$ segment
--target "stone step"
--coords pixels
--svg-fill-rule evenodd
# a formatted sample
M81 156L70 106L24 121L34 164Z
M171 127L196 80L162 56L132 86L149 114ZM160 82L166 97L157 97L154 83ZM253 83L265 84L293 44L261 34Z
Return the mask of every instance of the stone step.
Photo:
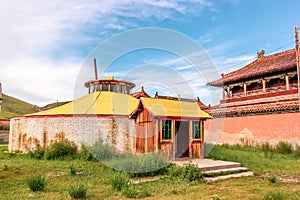
M199 167L202 172L211 171L222 170L224 171L226 169L238 168L241 167L240 163L229 163L227 164L217 165L213 166L215 165L209 166L199 166Z
M249 171L245 172L243 172L234 174L230 174L221 176L213 177L209 177L205 178L206 181L211 182L212 182L216 181L221 180L232 178L245 177L249 176L253 176L253 172Z
M215 174L225 172L229 172L227 173L232 172L234 173L235 172L240 172L244 171L242 172L248 171L248 168L242 167L235 167L233 168L229 168L214 170L203 171L203 174Z

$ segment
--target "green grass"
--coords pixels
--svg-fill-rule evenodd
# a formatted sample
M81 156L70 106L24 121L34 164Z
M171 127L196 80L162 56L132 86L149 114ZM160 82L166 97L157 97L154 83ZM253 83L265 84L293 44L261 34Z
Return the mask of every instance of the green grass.
M276 195L281 192L285 199L299 199L300 195L300 182L283 182L280 178L285 177L297 179L300 174L299 170L300 160L291 155L275 154L272 159L264 157L264 153L255 148L238 149L215 146L210 155L223 154L218 156L231 161L241 161L243 166L247 167L254 171L257 176L229 179L211 183L191 182L180 179L171 179L166 176L157 181L132 185L126 190L118 191L114 189L111 184L111 177L116 173L108 167L100 162L93 161L73 160L69 161L47 160L41 160L31 159L28 155L12 154L3 152L8 146L0 146L0 189L1 199L70 199L69 191L71 186L79 183L84 185L88 189L86 195L86 199L127 199L126 196L131 197L144 198L148 200L157 199L201 199L205 200L216 199L245 199L262 200L268 195ZM26 178L38 174L47 179L47 184L44 190L40 192L31 192L27 185ZM70 173L70 165L81 172L73 177ZM271 183L268 179L271 175L276 177L276 183Z
M0 115L0 119L9 119L16 116L21 116L27 114L33 113L35 112L31 104L25 102L10 96L3 94L2 105L2 107Z
M210 158L222 160L239 162L243 166L248 168L257 174L267 173L278 174L284 174L295 175L300 176L300 159L297 159L294 154L290 154L286 155L278 153L274 153L272 157L266 157L261 149L257 147L250 147L228 146L222 146L216 145L213 149L208 155L207 157Z
M70 102L71 101L67 101L63 102L57 102L49 104L47 104L47 105L42 107L42 110L46 110L51 109L56 107L61 106L65 104Z

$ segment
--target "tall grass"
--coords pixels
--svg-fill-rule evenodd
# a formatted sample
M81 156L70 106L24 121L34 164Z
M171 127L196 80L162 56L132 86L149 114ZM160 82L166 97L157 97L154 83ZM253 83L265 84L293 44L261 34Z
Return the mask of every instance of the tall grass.
M36 191L40 191L44 190L44 189L46 185L46 179L42 176L31 176L27 178L27 183L31 191L35 192Z
M243 166L247 167L251 170L258 174L265 172L285 173L294 174L300 175L300 170L293 170L293 167L300 166L300 159L296 159L298 158L292 154L286 154L278 153L283 151L277 151L276 148L271 146L267 143L259 146L248 146L244 148L240 145L215 145L211 152L207 156L207 158L211 158L221 160L239 162ZM296 150L293 150L294 154L295 154Z

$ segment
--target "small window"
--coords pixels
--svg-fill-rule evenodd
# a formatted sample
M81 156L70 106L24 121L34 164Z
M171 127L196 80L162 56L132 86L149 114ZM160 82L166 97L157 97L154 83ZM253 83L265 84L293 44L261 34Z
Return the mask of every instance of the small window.
M116 85L114 84L110 84L110 91L113 92L115 91L116 87Z
M162 123L162 140L171 140L171 127L172 129L171 124L171 120L163 120Z
M102 84L102 91L108 91L108 84Z
M127 84L125 89L126 91L125 92L126 94L130 94L130 89L128 85Z
M119 87L120 89L120 93L125 93L125 86L124 85L120 85Z
M95 85L95 91L100 91L100 85Z
M94 85L90 85L89 88L89 93L93 93L94 91Z
M193 121L193 139L201 139L201 122L199 121Z

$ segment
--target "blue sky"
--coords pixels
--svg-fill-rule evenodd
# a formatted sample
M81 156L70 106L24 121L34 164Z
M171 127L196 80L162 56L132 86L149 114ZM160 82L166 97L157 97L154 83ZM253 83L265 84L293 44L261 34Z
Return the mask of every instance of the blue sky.
M2 83L4 93L11 95L34 104L42 106L57 100L62 101L74 99L74 91L83 89L83 83L79 83L83 65L90 54L98 45L118 34L138 28L151 27L166 28L185 35L193 40L207 52L219 73L227 73L247 64L256 58L256 52L264 49L269 54L294 47L294 25L300 25L300 2L296 0L277 1L265 0L221 0L217 1L203 0L178 1L158 0L148 0L144 1L132 0L117 1L75 0L61 1L57 0L47 1L29 0L25 1L17 0L13 0L1 4L0 9L0 79ZM153 49L145 49L129 53L118 58L103 75L112 75L118 78L127 78L137 83L136 91L143 85L152 96L155 91L165 95L170 94L185 97L200 97L206 103L214 103L212 99L219 99L218 93L207 89L205 79L200 76L194 76L195 72L189 70L188 63L179 56L171 53ZM175 91L163 86L159 81L165 75L161 72L168 73L168 69L172 69L186 81L193 94L188 94L184 88ZM144 74L151 74L150 79L145 82ZM168 83L172 82L173 76L165 79ZM166 66L160 70L154 66ZM149 73L145 73L144 69L150 69ZM89 78L94 78L91 72Z

